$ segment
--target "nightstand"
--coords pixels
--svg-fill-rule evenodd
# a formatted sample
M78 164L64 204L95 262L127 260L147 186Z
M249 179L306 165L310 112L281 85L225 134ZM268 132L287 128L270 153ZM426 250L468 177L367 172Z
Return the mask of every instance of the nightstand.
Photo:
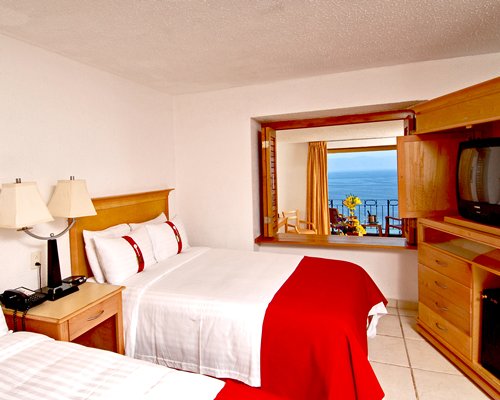
M47 301L29 310L25 318L26 331L44 334L58 340L73 342L88 346L113 351L124 355L123 323L122 318L122 299L121 292L125 287L87 282L79 286L80 290L56 301ZM13 329L13 310L3 308L9 329ZM17 327L20 328L22 312L17 312Z

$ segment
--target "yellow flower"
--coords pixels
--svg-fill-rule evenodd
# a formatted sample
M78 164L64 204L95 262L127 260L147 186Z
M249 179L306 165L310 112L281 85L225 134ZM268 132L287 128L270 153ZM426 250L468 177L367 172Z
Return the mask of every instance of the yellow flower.
M343 205L348 208L351 216L354 215L354 210L356 206L362 204L361 199L360 201L359 197L355 196L352 194L348 195L347 195L346 199L343 201Z

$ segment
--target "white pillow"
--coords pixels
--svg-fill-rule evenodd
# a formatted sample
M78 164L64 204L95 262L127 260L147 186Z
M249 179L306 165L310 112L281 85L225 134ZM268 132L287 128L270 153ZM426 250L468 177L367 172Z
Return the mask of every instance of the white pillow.
M129 233L132 230L128 224L119 224L100 231L93 231L83 230L83 236L85 244L85 248L88 261L95 279L99 283L104 283L105 281L104 275L99 264L99 261L97 256L96 251L94 240L95 237L105 237L112 238L121 237Z
M124 280L137 273L142 271L141 266L144 269L156 263L150 238L145 227L141 227L120 238L107 238L95 237L94 240L97 253L101 267L107 282L114 284L121 284ZM131 238L130 242L125 238ZM134 249L135 245L137 249L137 253Z
M180 234L182 242L182 249L186 249L190 247L187 234L181 219L177 216L175 216L171 221L177 228Z
M146 227L152 243L154 254L157 261L159 262L175 255L182 251L182 242L180 238L178 240L173 228L166 222L161 224L155 224L147 225Z
M134 230L142 226L144 226L150 224L156 224L165 222L167 219L164 213L163 212L153 219L144 222L138 223L129 223L130 228L133 230Z
M8 329L4 314L3 314L0 309L0 315L1 313L0 320L0 336L2 336L8 333Z

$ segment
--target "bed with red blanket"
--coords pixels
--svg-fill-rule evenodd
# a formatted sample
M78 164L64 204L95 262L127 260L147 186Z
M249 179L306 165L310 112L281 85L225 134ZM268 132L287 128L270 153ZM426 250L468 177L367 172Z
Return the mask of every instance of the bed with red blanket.
M385 312L385 298L367 273L359 266L348 262L284 254L191 247L186 240L181 243L185 233L180 224L175 233L175 255L154 263L149 263L119 283L127 287L123 293L125 344L127 355L174 368L241 382L287 399L342 399L375 400L383 398L383 394L367 358L367 327L372 334L379 315ZM99 255L111 255L130 244L116 244L121 238L107 241L97 240ZM106 213L104 220L90 224L91 229L102 229L132 217L129 212L124 213L118 206L119 218L110 218ZM149 253L136 229L128 235L136 237L146 261ZM113 268L121 273L123 256L118 254ZM152 224L167 224L156 219L145 224L150 235L159 225L150 230ZM146 220L145 214L134 215L135 222ZM103 202L115 210L117 200ZM101 211L102 204L94 202L99 215ZM77 233L89 228L89 224L83 224ZM130 257L136 263L139 258L132 252ZM83 271L72 268L74 275Z

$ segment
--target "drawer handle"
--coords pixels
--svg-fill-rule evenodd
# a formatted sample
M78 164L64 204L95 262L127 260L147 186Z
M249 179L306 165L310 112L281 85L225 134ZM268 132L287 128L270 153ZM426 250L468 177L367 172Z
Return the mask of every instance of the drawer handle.
M438 310L443 311L448 311L448 307L441 307L438 302L435 302L435 304Z
M435 262L437 265L445 267L448 266L448 263L440 260L439 259L435 259Z
M444 284L440 283L439 281L435 280L434 282L436 286L437 286L442 289L447 289L448 287Z
M104 310L102 310L95 315L87 318L87 321L92 321L99 318L104 312Z
M447 330L447 328L442 326L437 322L435 322L435 326L439 329L446 332Z

